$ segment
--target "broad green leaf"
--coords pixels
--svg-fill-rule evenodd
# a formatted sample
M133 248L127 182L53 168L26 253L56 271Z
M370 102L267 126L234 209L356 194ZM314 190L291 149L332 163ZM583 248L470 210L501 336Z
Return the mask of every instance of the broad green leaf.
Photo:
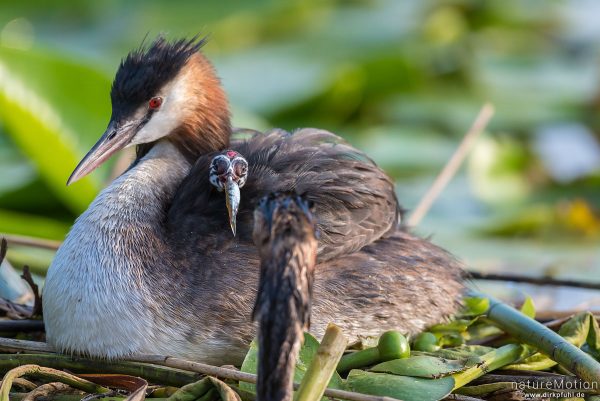
M23 235L41 238L54 239L62 240L68 231L70 226L66 223L61 222L44 217L27 214L4 210L0 210L0 232L9 233L15 233Z
M31 272L45 277L48 268L53 260L55 254L54 250L13 245L8 251L7 258L15 267L20 268L26 265L30 267Z
M432 332L463 332L476 320L474 319L470 320L466 319L456 319L448 323L442 324L438 324L433 326L428 329Z
M241 371L248 373L257 374L258 368L258 345L256 339L251 342L250 347L247 353L241 366ZM256 393L256 386L253 384L244 382L240 382L239 385L241 389L251 392Z
M319 343L315 337L308 333L304 333L304 342L300 350L294 375L294 381L299 382L301 381L319 347ZM258 346L255 339L251 344L248 352L241 366L241 371L255 374L257 373L258 357ZM338 373L335 371L329 383L328 388L343 389L344 385L342 380ZM240 389L248 391L255 392L255 385L250 383L240 382Z
M98 180L84 180L72 189L66 189L66 180L89 146L89 141L84 147L78 145L81 132L96 137L101 134L103 127L99 122L98 112L102 112L108 120L106 101L109 87L108 80L92 70L87 69L54 56L49 56L29 51L20 51L0 48L0 120L16 145L28 156L56 196L75 213L83 212L99 190ZM104 96L100 97L97 92L99 87L103 88Z
M467 384L491 371L495 370L520 360L527 356L532 354L529 348L518 344L507 344L484 355L482 355L477 363L470 363L466 370L452 374L455 384L455 388L459 388Z
M459 347L442 349L427 354L430 355L448 359L452 359L461 360L482 356L490 352L494 351L494 348L480 345L465 345Z
M582 312L575 315L561 326L558 333L575 346L580 347L586 342L590 329L590 321L591 319L595 320L592 314L588 312Z
M417 377L398 376L390 374L367 372L360 370L352 370L349 374L346 383L348 390L371 395L392 397L400 400L423 401L434 401L439 400L447 396L452 390L454 386L454 379L450 376L438 379L428 379Z
M436 357L423 355L419 355L403 359L398 359L381 363L369 369L374 372L389 373L397 375L428 378L437 378L441 377L464 370L466 367L466 363L456 360L443 359Z
M540 353L535 353L535 354L515 364L511 364L506 366L500 369L507 370L517 370L536 371L545 370L550 368L558 364L545 355Z
M494 326L487 322L481 320L471 325L468 329L468 340L479 340L493 336L499 335L503 333L498 327Z
M207 401L220 399L224 401L240 401L240 396L225 383L213 377L208 376L196 382L183 386L167 399L170 401Z
M527 316L533 319L535 318L536 311L535 308L533 301L531 297L527 296L522 306L521 307L520 311Z
M481 315L478 315L471 319L456 319L448 323L440 324L432 326L429 330L435 334L438 339L438 344L441 346L445 346L456 347L466 343L466 341L471 339L469 329L469 327L480 320Z
M596 353L600 353L600 328L598 322L593 314L589 313L590 323L590 329L586 341L587 345Z
M25 186L35 180L36 172L28 161L22 155L18 154L17 149L7 144L0 140L0 171L2 171L2 178L0 181L0 199L5 193L17 190Z

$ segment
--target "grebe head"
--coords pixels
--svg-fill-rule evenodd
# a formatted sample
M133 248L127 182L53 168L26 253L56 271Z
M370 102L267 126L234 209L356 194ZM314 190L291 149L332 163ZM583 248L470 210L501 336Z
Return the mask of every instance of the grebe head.
M68 180L68 185L87 175L120 149L138 144L138 156L144 155L155 141L163 139L170 141L192 162L201 154L228 147L231 130L227 100L212 65L199 51L206 42L205 38L183 39L171 42L159 36L147 47L143 46L129 53L121 62L116 73L111 90L112 114L106 131L79 164Z
M226 196L226 205L228 210L231 228L235 237L236 232L236 216L238 211L240 200L240 190L244 185L246 181L248 173L248 163L244 157L236 151L230 150L226 150L212 159L209 172L209 179L212 185L216 187L220 192L224 191Z

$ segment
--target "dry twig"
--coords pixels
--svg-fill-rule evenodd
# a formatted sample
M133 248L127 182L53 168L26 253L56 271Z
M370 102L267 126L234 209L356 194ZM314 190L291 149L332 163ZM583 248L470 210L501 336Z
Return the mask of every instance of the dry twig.
M0 264L2 263L6 255L7 251L7 240L4 238L3 237L0 241Z
M448 162L436 178L434 182L426 193L419 202L409 218L407 224L410 227L416 227L427 213L434 202L458 170L477 139L484 130L494 113L494 108L490 103L486 103L481 109L472 125L465 135L461 143Z
M519 275L507 273L487 273L474 271L470 271L469 274L471 279L497 281L507 281L532 284L537 285L568 286L567 287L583 288L600 290L600 283L596 282L589 282L561 279L556 279L548 277L535 277Z
M42 316L42 302L40 292L38 286L34 281L32 276L30 272L29 266L25 265L23 268L23 273L21 277L30 287L34 295L34 304L32 312L30 317L37 316Z
M54 382L50 383L44 384L36 388L27 394L21 401L35 401L39 398L44 397L48 397L56 393L63 393L67 392L70 393L74 390L68 385L60 382Z
M5 234L0 234L0 236L5 238L9 243L16 245L21 245L26 246L47 249L52 250L56 250L61 246L61 242L57 241L37 238L17 235Z

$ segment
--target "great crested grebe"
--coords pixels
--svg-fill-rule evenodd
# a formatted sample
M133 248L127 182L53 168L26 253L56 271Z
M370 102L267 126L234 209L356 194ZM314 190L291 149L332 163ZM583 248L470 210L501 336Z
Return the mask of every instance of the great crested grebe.
M259 257L252 240L252 211L259 198L273 191L295 191L314 203L316 225L320 233L315 279L312 331L320 337L329 321L338 324L349 336L374 335L391 328L413 333L454 313L463 290L461 265L449 253L398 228L398 206L391 180L367 157L330 132L304 128L291 134L279 129L232 142L227 100L211 65L199 51L202 42L194 39L169 42L160 38L147 47L131 52L120 64L111 91L113 112L106 131L77 167L68 182L84 177L122 147L137 145L137 157L128 170L104 189L74 224L48 271L42 298L48 342L61 351L111 358L137 353L164 354L217 364L240 363L256 330L249 318L258 283ZM236 237L232 234L225 203L209 182L212 157L226 149L233 149L246 157L248 173L239 210Z

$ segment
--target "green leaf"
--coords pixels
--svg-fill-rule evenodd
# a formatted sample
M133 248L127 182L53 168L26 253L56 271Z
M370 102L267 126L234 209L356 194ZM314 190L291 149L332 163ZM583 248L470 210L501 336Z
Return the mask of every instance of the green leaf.
M70 226L66 223L61 222L44 217L27 214L4 210L0 209L0 232L18 234L34 237L50 239L57 239L62 240L68 231Z
M103 121L109 117L105 99L109 86L108 80L96 72L60 58L30 51L25 52L0 48L0 121L4 126L6 132L23 153L27 155L56 196L73 212L78 213L85 210L100 188L98 181L84 180L74 189L67 189L65 183L71 172L83 155L86 149L78 146L81 133L98 137L102 132L104 123L100 123L98 113L103 113ZM97 93L102 89L102 97Z
M178 390L172 395L168 399L168 401L194 401L201 397L214 388L214 387L207 376L199 381L185 385Z
M240 396L225 383L219 379L209 376L208 378L212 384L217 390L220 396L221 400L226 401L241 401Z
M367 372L360 370L352 370L349 374L346 383L349 391L379 396L386 396L402 400L421 401L432 401L439 400L447 396L452 390L454 386L454 379L450 376L438 379L429 379L417 377L398 376L390 374Z
M464 312L461 313L466 316L476 316L484 314L489 308L489 301L487 298L475 297L466 297L464 300Z
M466 319L456 319L448 323L443 324L439 324L432 326L429 330L432 332L463 332L467 330L467 328L478 318L470 320Z
M536 311L535 308L533 301L531 297L527 296L522 306L521 307L520 311L527 316L533 319L535 318Z
M495 350L495 348L479 345L463 345L463 346L452 348L441 349L437 351L426 353L429 355L443 358L447 359L462 360L477 358Z
M501 369L506 370L517 370L536 371L545 370L550 368L558 364L544 354L539 353L535 353L535 354L523 360L516 364L511 364L506 366Z
M13 266L20 268L25 265L30 267L31 272L43 276L45 276L50 265L55 255L55 251L47 249L36 248L23 246L13 245L8 251L7 258Z
M468 340L480 340L488 338L494 336L500 335L504 332L497 327L484 320L480 320L468 328Z
M376 372L389 373L397 375L406 376L429 378L433 379L441 377L464 370L467 366L464 362L423 355L419 355L403 359L398 359L382 363L375 366L369 370Z
M309 333L304 333L304 343L301 348L299 354L294 375L294 381L299 382L301 381L318 349L319 345L318 340ZM258 346L255 339L251 344L248 352L241 366L241 371L244 372L256 374L257 372L258 360ZM334 373L329 383L328 388L343 389L344 385L343 381L337 372ZM255 393L255 385L250 383L240 382L240 389L254 393Z
M196 382L183 386L167 399L169 401L207 401L219 399L226 401L240 401L239 395L226 384L220 380L210 376L202 379Z
M455 381L455 388L459 388L484 375L489 372L515 362L532 353L531 352L528 347L516 344L507 344L480 357L480 361L469 366L464 371L452 374Z
M595 320L592 314L588 312L580 312L574 316L562 325L558 333L575 346L580 347L586 342L590 329L590 320Z

